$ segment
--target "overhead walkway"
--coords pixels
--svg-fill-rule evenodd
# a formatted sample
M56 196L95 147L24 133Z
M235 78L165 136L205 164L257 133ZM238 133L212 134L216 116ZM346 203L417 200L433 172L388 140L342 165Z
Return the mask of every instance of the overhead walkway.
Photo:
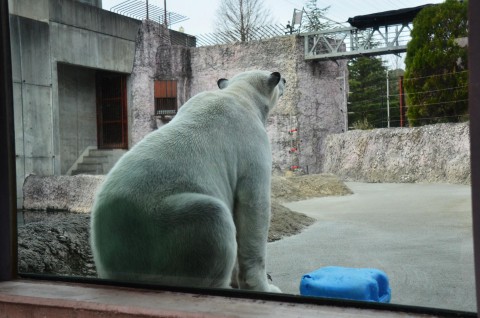
M305 40L305 60L347 59L362 56L380 55L405 52L407 48L407 44L410 38L410 34L413 20L420 10L431 5L425 5L416 7L400 9L353 17L347 20L351 27L339 28L306 33L301 33Z

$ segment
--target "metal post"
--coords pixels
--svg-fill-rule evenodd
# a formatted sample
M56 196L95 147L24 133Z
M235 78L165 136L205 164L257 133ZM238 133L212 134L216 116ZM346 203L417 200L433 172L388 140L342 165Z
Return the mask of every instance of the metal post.
M8 1L0 1L0 105L0 150L0 261L0 281L3 281L15 279L17 275L17 249L16 230L17 226L16 221L16 181L14 129L13 99L12 76L12 69L10 45L9 16Z
M346 74L346 70L344 68L343 75L343 83L344 101L344 121L345 125L344 132L347 132L348 130L348 95L346 90L347 84Z
M386 84L387 86L386 91L386 95L387 113L387 127L390 128L390 120L389 97L389 72L387 68L386 75Z
M164 0L164 24L166 28L168 27L167 16L167 7L166 0Z
M403 80L403 76L399 76L399 105L400 111L399 109L400 115L400 127L404 127L404 116L405 110L404 112L405 100L404 91Z
M478 61L480 57L480 43L478 39L480 36L480 20L477 18L480 14L480 1L468 1L468 19L469 23L468 46L469 92L470 128L471 158L471 176L472 198L473 238L475 267L477 308L480 308L480 137L480 109L478 106L480 103L480 65Z
M146 19L148 22L149 18L149 5L148 0L146 0Z

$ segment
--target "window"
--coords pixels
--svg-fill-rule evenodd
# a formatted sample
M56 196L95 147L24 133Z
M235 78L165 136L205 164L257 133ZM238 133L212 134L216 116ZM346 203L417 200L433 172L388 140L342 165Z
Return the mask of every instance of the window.
M177 81L173 80L156 80L154 83L155 110L155 116L171 115L175 115L177 111Z
M0 84L0 95L2 99L0 105L0 144L4 145L0 150L0 200L0 280L10 280L17 277L16 269L16 242L15 235L16 231L15 198L16 187L15 182L15 164L13 115L13 94L10 61L9 63L10 45L8 37L8 18L7 1L1 1L1 26L2 42L0 56L2 61L7 61L0 69L1 73ZM470 46L470 92L471 129L472 165L472 188L474 237L477 259L480 254L480 139L480 110L478 106L480 102L480 69L477 63L480 50L478 41L471 41ZM177 81L154 81L155 115L171 115L176 113L177 107ZM472 18L470 25L472 31L469 37L478 39L479 22ZM474 1L469 3L471 11L469 16L478 16L480 12L480 5ZM476 273L480 278L480 263L477 262ZM48 86L41 86L40 90L49 89ZM480 294L477 288L477 299Z

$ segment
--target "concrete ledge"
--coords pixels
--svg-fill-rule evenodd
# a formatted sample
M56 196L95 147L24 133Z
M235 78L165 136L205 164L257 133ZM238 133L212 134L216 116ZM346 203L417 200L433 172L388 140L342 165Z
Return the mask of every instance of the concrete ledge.
M60 176L39 176L31 174L25 180L23 189L24 191L24 200L23 207L27 210L58 210L83 213L89 213L93 204L95 194L97 189L104 180L104 176L96 175Z
M356 308L284 303L276 301L270 301L199 295L161 291L139 290L124 288L37 281L12 281L0 283L0 317L74 317L78 318L89 317L220 317L377 317L437 317L429 315Z

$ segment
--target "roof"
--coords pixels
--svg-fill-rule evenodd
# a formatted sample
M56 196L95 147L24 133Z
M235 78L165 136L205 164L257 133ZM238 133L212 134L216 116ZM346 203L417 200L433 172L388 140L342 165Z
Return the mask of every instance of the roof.
M365 15L356 16L347 20L350 25L359 29L373 28L381 26L395 25L398 24L405 24L413 21L416 15L424 8L433 5L431 4L428 4L419 6L416 7L406 8L381 12Z

